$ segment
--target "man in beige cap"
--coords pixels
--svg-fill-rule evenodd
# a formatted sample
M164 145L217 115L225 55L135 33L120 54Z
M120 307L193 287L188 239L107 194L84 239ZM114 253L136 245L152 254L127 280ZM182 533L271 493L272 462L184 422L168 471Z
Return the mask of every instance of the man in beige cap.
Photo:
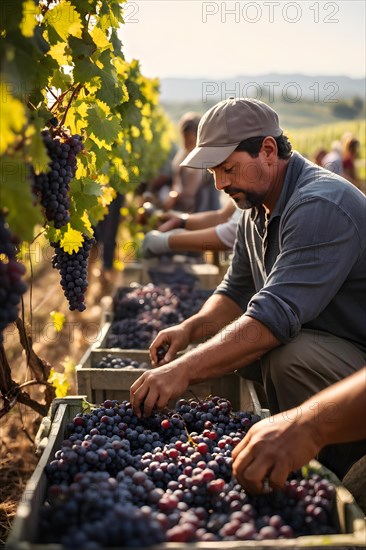
M245 374L257 366L257 374L261 374L272 415L295 407L319 391L358 370L366 363L366 197L347 181L311 163L293 150L287 138L283 135L276 112L266 104L253 99L231 98L217 104L205 114L200 123L196 146L182 163L186 166L209 169L214 174L216 187L228 194L243 211L238 226L233 260L223 280L199 312L179 325L160 332L149 348L153 364L159 367L143 374L131 387L131 400L136 414L140 415L140 405L144 403L144 415L150 415L153 407L162 408L173 397L179 397L189 385L239 369ZM333 445L323 450L322 461L341 477L366 450L366 441L344 445ZM195 341L210 338L205 342L176 360L176 353ZM158 363L156 350L162 346L169 347L164 360ZM269 483L276 486L268 471Z

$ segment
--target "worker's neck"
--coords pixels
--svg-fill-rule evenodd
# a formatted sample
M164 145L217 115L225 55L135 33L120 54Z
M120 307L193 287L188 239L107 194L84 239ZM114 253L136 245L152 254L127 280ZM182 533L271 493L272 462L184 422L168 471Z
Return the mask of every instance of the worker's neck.
M289 160L279 159L271 168L271 185L267 195L263 203L263 208L264 206L266 212L270 215L274 209L277 202L281 193L287 170L289 162Z

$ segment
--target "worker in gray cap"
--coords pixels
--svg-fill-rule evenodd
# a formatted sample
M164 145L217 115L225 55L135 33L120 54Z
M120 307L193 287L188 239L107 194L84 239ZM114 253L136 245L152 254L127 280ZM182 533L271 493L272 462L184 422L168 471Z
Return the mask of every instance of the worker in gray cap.
M141 403L146 416L155 408L163 408L171 398L180 396L190 385L240 369L241 374L262 379L271 415L296 407L316 393L360 369L366 362L366 197L354 186L342 178L310 162L295 151L281 129L277 113L265 103L253 99L231 98L217 104L204 115L199 126L196 146L181 164L195 168L206 168L214 174L216 188L228 194L243 211L237 230L233 260L223 280L199 312L179 325L161 331L152 343L150 349L152 363L159 368L147 371L132 385L130 398L136 414L141 415ZM322 452L321 460L341 478L359 457L366 453L366 441L328 446ZM186 348L191 342L207 340L179 358L175 358L178 351ZM156 350L167 347L165 358L159 363ZM268 471L269 484L277 485Z

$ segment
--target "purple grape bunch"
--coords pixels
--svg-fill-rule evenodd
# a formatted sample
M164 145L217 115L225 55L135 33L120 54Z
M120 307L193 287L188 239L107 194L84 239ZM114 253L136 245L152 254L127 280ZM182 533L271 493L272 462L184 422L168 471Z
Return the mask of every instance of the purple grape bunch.
M49 130L43 130L42 137L50 160L48 165L49 171L38 174L33 173L33 191L40 199L47 220L53 222L56 229L63 227L70 221L70 210L69 185L71 179L75 176L77 163L77 156L84 148L81 136L77 135L69 136L63 140L59 137L53 138Z
M232 451L259 417L250 413L233 412L229 400L216 396L205 400L180 400L173 411L156 412L149 418L139 418L134 415L130 402L125 401L107 400L99 407L86 414L78 414L67 426L67 435L54 459L46 468L49 484L47 502L42 508L39 532L43 543L60 543L66 548L79 547L92 550L113 546L140 547L167 542L203 542L286 539L302 535L335 533L331 518L335 489L331 483L317 474L310 474L306 479L298 472L291 474L283 489L265 495L251 496L244 491L232 475Z
M25 266L16 260L16 246L17 242L10 230L4 215L0 211L0 305L0 345L3 341L3 331L9 323L16 321L18 314L18 307L22 296L27 288L27 284L21 279L25 273Z
M91 248L95 240L84 236L84 240L78 251L70 254L62 249L59 242L51 242L51 246L55 248L55 253L52 258L52 267L60 271L61 279L60 283L64 291L64 294L68 301L70 310L77 310L81 312L86 309L85 300L85 295L88 285L88 260Z

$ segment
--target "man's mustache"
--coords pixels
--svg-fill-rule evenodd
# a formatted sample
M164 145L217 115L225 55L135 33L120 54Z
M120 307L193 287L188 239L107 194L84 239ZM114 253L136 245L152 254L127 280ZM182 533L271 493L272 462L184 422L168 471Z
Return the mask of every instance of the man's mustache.
M243 190L239 188L232 187L228 189L225 189L224 192L230 196L234 195L238 193L242 193L243 191Z

